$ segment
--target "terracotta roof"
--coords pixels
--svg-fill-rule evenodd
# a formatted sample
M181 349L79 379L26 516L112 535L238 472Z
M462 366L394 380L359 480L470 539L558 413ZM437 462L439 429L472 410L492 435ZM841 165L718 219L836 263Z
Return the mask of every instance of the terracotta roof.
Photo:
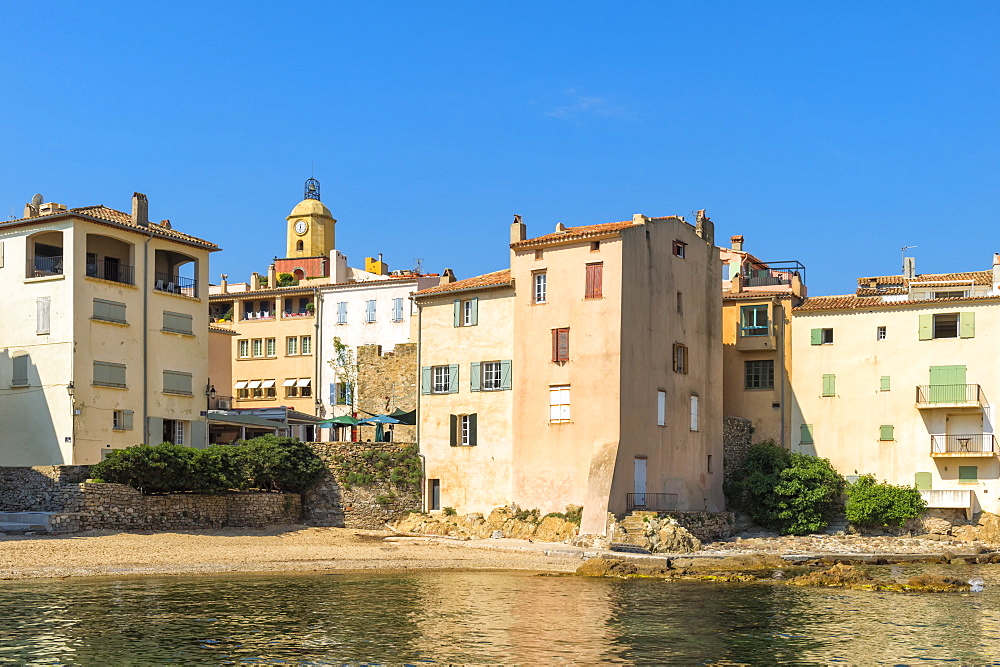
M219 333L237 336L241 334L232 329L223 328L214 326L210 324L208 328L209 332L214 333Z
M908 289L904 287L881 287L877 288L863 287L859 287L856 293L856 296L874 296L898 294L908 294Z
M846 310L886 308L903 306L948 304L953 302L958 303L973 301L1000 301L1000 296L956 297L936 299L885 301L880 297L873 297L850 295L837 295L833 296L811 297L804 300L799 306L794 308L794 312L829 310Z
M510 248L519 248L585 238L606 235L633 226L633 220L592 225L572 227L568 227L562 232L557 232L510 244Z
M785 291L780 292L776 291L744 291L746 292L734 293L723 292L723 299L739 299L762 298L770 299L775 298L791 298L794 296L791 292Z
M509 286L513 284L509 269L502 270L425 289L415 293L414 296L418 297L443 293Z
M888 276L878 276L858 278L858 286L867 287L872 280L878 285L890 285L905 286L911 283L934 282L962 282L967 283L972 282L977 285L992 285L992 271L980 271L934 274L920 274L911 280L900 275Z

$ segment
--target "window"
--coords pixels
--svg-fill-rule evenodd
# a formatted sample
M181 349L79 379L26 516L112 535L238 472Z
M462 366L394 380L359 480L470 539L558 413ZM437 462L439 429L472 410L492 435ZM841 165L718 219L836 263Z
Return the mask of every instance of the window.
M98 320L120 323L126 323L126 305L125 303L95 298L93 304L93 319Z
M286 355L298 355L298 337L292 336L294 337L286 337Z
M822 377L822 397L832 397L836 396L836 389L835 385L836 377L834 374L824 374Z
M335 392L335 405L352 405L352 391L351 384L346 382L342 382L340 383L336 383Z
M178 445L182 445L186 444L186 422L181 420L163 419L163 441Z
M561 385L559 386L550 386L550 423L566 423L570 421L570 385Z
M474 326L478 325L478 297L463 301L458 299L454 300L454 327L467 326Z
M482 391L511 390L511 373L512 363L509 359L500 361L482 362L472 362L470 375L471 391L475 392Z
M252 339L253 357L263 357L263 339Z
M603 263L586 264L586 272L585 299L597 299L602 298L602 285Z
M428 366L421 368L421 393L425 395L431 394L454 393L458 393L459 371L459 366L455 364L450 365Z
M250 358L250 344L249 340L244 339L238 341L238 354L239 358Z
M296 251L303 251L304 247L304 243L301 239L296 242Z
M468 414L466 415L450 415L451 430L450 435L450 442L451 446L475 446L477 443L477 414Z
M237 399L245 399L249 398L249 388L248 390L249 381L242 381L242 380L235 383L234 387L236 391L236 395Z
M933 319L933 338L954 338L958 337L959 329L959 318L958 314L943 314L939 315L935 315Z
M168 311L163 311L163 331L174 333L186 334L193 335L193 320L192 316L187 314Z
M811 345L832 344L834 341L833 328L818 328L811 330Z
M766 305L751 305L749 306L742 306L740 312L741 321L740 336L766 336L770 334L768 313L769 307Z
M312 397L311 383L311 379L307 378L303 378L297 380L296 384L299 391L299 397Z
M36 334L50 334L50 315L51 297L46 296L36 298Z
M600 241L593 241L595 242L591 242L591 248L590 248L592 252L595 252L600 250Z
M919 316L919 339L923 340L943 338L973 338L975 334L975 314L972 310L968 312L941 314L923 314Z
M401 297L393 298L392 321L397 322L401 322L403 319L403 300Z
M123 364L99 361L93 361L93 384L99 386L122 388L126 388L126 366Z
M938 291L933 293L933 299L956 298L963 298L968 296L967 292L963 290L952 290L948 291Z
M283 383L285 397L290 398L298 397L299 393L297 385L298 379L293 378L291 379L286 379Z
M450 388L450 366L437 366L433 368L433 393L448 393Z
M546 303L547 299L547 274L543 272L539 273L535 273L533 281L533 303Z
M163 392L170 394L193 395L192 388L192 374L183 372L163 370Z
M959 466L959 483L974 483L978 482L978 466Z
M366 323L372 323L376 321L376 300L366 300Z
M673 254L680 258L685 258L686 254L686 244L676 239L673 243Z
M484 391L496 390L501 389L501 381L502 377L501 370L501 362L498 361L494 362L485 362L481 363L482 382L481 386Z
M877 328L876 339L881 341L882 340L886 340L887 332L886 326L878 326Z
M312 354L311 344L312 342L311 336L302 336L301 339L300 346L302 355L307 355Z
M774 360L755 360L744 362L745 368L745 389L749 390L756 389L774 389Z
M666 425L666 390L657 390L657 425L662 426Z
M673 346L673 368L674 372L686 374L688 371L688 350L686 346L682 344L676 343Z
M894 440L894 425L880 425L880 441L890 441Z
M257 399L263 398L262 380L253 380L248 383L248 388L250 391L250 398Z
M709 473L713 473L713 459L712 455L707 455L707 472Z
M275 380L271 379L272 380L263 380L261 386L264 398L276 398Z
M276 356L276 338L267 338L265 341L265 356L272 357Z
M890 391L890 376L880 376L880 391Z
M813 424L800 424L800 444L810 444L808 445L814 444L813 435Z
M29 358L28 353L15 353L12 359L12 379L11 386L18 387L28 386L28 366Z
M130 410L113 410L113 420L112 429L118 431L133 430L134 412Z
M337 302L337 324L347 324L347 302Z
M690 431L699 431L699 396L693 393L690 397Z
M441 488L440 479L428 479L427 483L428 487L428 510L435 511L441 509Z
M676 291L676 311L678 315L683 314L683 296L681 291Z
M569 328L552 329L552 361L557 363L561 362L565 362L569 360Z

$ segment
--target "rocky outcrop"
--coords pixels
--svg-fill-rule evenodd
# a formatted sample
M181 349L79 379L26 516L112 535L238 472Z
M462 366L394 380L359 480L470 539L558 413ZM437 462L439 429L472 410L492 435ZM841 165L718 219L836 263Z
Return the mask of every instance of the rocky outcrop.
M495 508L487 518L478 513L459 516L433 515L414 513L390 525L397 531L431 535L438 535L471 539L483 539L495 536L516 539L528 539L547 542L565 542L575 537L578 531L578 524L559 516L541 517L537 511L523 511L515 505Z
M636 512L615 525L611 543L623 544L646 550L652 553L687 553L698 551L702 542L670 516L661 516L654 513L640 513Z

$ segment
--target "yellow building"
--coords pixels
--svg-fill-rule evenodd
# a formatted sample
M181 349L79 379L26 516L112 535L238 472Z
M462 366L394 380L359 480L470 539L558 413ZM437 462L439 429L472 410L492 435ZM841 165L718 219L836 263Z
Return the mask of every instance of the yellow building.
M982 510L1000 513L1000 472L992 401L1000 395L1000 365L995 352L1000 334L1000 256L995 256L992 270L957 273L916 275L907 263L908 275L861 277L855 295L811 297L793 310L794 391L793 450L829 458L840 473L850 477L871 473L894 484L918 485L931 507L961 508L970 513Z
M134 194L131 214L99 205L72 209L34 197L21 219L0 223L0 279L10 312L22 314L5 324L0 339L0 465L10 466L96 463L108 449L166 441L201 447L207 443L207 426L200 412L206 409L208 332L206 299L209 253L219 249L215 244L175 230L169 221L149 222L146 196Z
M719 248L723 266L722 334L723 342L723 410L725 416L749 419L752 423L754 441L772 440L786 448L791 447L792 391L791 383L792 363L791 310L806 296L805 267L796 261L766 262L743 250L744 236L732 236L730 248Z

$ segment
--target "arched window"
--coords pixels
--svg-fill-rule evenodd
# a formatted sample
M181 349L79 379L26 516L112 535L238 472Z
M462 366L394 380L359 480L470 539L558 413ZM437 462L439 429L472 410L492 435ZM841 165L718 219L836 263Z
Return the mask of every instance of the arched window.
M301 252L304 248L304 244L302 240L298 240L296 244L296 250Z

